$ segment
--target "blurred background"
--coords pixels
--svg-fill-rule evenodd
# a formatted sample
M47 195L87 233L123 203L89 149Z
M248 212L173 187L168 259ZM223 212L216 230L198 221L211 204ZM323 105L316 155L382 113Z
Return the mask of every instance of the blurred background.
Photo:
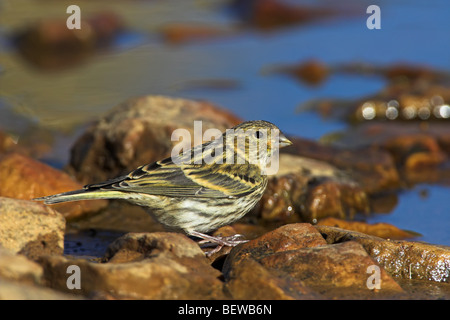
M370 122L389 123L399 127L418 128L429 125L446 138L450 118L448 74L450 70L449 14L450 4L444 0L355 1L223 0L132 0L124 1L0 0L0 130L35 149L38 159L61 169L67 163L73 143L86 127L111 108L131 97L152 94L206 100L229 110L245 120L263 119L273 122L287 134L348 148L374 143L372 139L360 134L360 128ZM363 219L369 222L388 222L422 234L419 240L450 246L449 181L448 177L439 181L421 181L400 192L383 214L372 214ZM77 4L81 8L82 29L76 34L66 28L67 6ZM366 25L368 6L374 4L381 8L381 29L369 30ZM417 99L410 103L406 102L397 94L402 91ZM442 163L443 171L450 168L447 161Z

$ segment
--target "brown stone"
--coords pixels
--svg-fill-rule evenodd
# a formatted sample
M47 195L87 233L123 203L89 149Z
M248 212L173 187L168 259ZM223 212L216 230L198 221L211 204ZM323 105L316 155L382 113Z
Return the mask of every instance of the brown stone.
M387 292L390 294L403 292L401 288L381 267L380 269L381 285L378 293L371 290L367 287L367 281L370 276L367 271L369 266L379 266L370 257L361 245L355 242L346 242L338 244L329 245L292 251L278 252L264 257L259 261L265 267L284 272L294 278L302 281L308 287L330 298L359 298L363 297L370 298L375 298L381 293ZM352 288L346 292L342 295L341 289Z
M404 294L401 288L378 263L371 258L360 244L356 242L350 242L335 244L328 244L318 232L316 228L308 224L292 224L286 225L255 239L234 248L226 259L223 268L224 277L234 294L238 296L246 296L253 292L257 292L256 288L245 290L238 286L235 281L242 285L253 278L244 270L244 266L251 266L255 273L267 281L263 283L254 279L255 283L259 283L261 288L271 292L259 293L265 297L280 297L297 299L312 297L319 297L345 299L349 298L358 299L364 298L369 299L375 298L398 297ZM370 276L367 271L370 266L380 269L381 289L372 290L368 288L367 281ZM292 287L283 285L292 283Z
M247 258L233 268L228 276L226 287L230 293L233 299L244 300L278 300L309 299L319 299L322 297L305 286L301 281L291 277L278 275L262 266L259 262L251 258Z
M11 281L29 284L33 285L36 284L41 284L42 280L43 272L42 267L33 261L29 260L25 256L17 254L0 246L0 279L6 279Z
M72 294L62 293L58 291L50 289L45 287L27 284L4 279L0 279L0 300L67 300L80 300L80 297Z
M296 223L282 226L246 243L239 245L233 249L224 263L223 272L226 277L233 267L248 256L255 258L257 260L264 256L279 252L295 250L300 248L321 246L326 244L326 242L317 230L311 225L307 223Z
M335 217L351 217L356 213L366 213L369 209L369 202L366 192L344 172L325 162L287 154L280 154L279 169L276 175L270 178L267 188L260 202L252 212L259 216L263 223L281 224L302 222L314 222L322 218L330 216Z
M348 230L356 231L386 239L402 239L416 237L418 234L400 229L392 224L386 223L381 223L369 224L365 222L357 221L348 221L331 217L320 220L317 224L318 225L330 226Z
M325 238L328 243L339 243L347 241L354 241L360 243L372 258L378 263L390 274L394 277L409 279L429 280L439 282L450 282L450 251L449 247L443 246L439 246L418 242L395 240L387 240L373 236L354 231L350 231L338 228L326 226L315 226Z
M51 256L43 257L40 261L44 269L44 277L47 285L55 289L68 292L66 284L67 275L66 270L69 265L76 265L80 267L81 277L81 289L72 292L86 296L96 295L124 299L224 299L223 284L219 279L221 273L212 267L197 244L182 234L154 233L156 234L144 234L126 235L114 243L108 252L107 256L110 262L104 263L96 263L81 259L71 259L64 257Z
M364 147L353 149L349 149L324 145L316 142L298 138L292 138L293 145L281 151L287 153L322 161L334 166L339 169L345 171L357 182L364 192L370 195L375 194L381 191L391 190L399 187L400 183L399 174L392 156L386 151L372 148Z
M15 253L20 253L32 259L48 254L54 254L58 255L63 253L64 243L65 220L63 216L59 213L50 208L38 203L30 201L13 199L4 197L0 197L0 224L1 228L0 237L0 245L10 250Z
M69 175L40 162L16 153L11 153L0 158L0 178L3 182L0 185L0 196L28 200L38 197L55 194L72 190L81 189L82 185L73 180ZM94 201L80 201L72 203L55 204L52 208L62 213L68 219L76 218L89 213L96 212L108 205L106 200L96 200Z
M447 158L444 152L442 152L436 139L429 135L423 134L417 134L413 135L400 135L387 140L383 145L394 157L394 158L398 164L404 166L405 170L412 171L417 171L427 167L434 167L444 162Z

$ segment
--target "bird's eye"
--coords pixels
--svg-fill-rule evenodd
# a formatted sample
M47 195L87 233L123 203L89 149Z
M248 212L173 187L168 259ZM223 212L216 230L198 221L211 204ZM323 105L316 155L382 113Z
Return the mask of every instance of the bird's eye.
M255 132L255 137L258 139L262 138L264 136L263 132L262 132L258 130L258 131Z

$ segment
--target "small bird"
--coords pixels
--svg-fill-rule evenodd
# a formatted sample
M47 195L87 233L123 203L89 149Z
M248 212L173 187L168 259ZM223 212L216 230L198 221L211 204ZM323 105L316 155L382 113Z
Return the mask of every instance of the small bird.
M218 245L208 255L218 251L224 246L234 246L247 240L240 239L240 235L225 237L217 237L209 235L207 233L238 220L251 210L261 198L268 182L266 168L280 148L292 144L273 123L259 120L244 122L226 131L216 139L194 147L162 160L141 166L128 174L104 182L87 185L82 189L34 199L49 204L72 201L95 199L123 199L135 204L148 208L158 221L170 229L180 230L191 236L203 239L198 243L210 243Z

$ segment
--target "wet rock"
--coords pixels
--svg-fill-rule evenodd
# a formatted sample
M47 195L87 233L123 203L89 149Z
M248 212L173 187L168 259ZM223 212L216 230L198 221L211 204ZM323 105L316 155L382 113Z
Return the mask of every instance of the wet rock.
M368 275L367 268L372 265L379 266L367 253L361 245L355 242L348 242L339 244L327 245L325 240L310 224L292 224L281 227L254 240L238 246L233 249L225 261L223 270L226 281L231 281L233 275L242 263L253 264L254 268L258 268L272 275L286 279L295 279L294 285L303 287L305 293L314 293L329 298L372 298L392 296L403 294L402 289L381 267L380 271L381 281L381 289L374 291L368 289L367 284ZM279 286L275 286L277 293L282 292ZM255 261L249 263L248 260Z
M81 288L74 293L88 296L97 295L123 299L224 299L223 284L219 279L221 273L212 267L197 244L182 234L156 233L152 234L142 234L126 235L114 242L105 257L106 263L96 263L81 259L69 259L65 257L49 256L41 258L40 262L44 269L44 279L50 287L63 291L68 291L66 284L67 277L66 270L69 265L76 265L80 268L81 276Z
M394 158L399 165L403 166L406 171L415 171L420 170L425 167L435 167L443 163L447 160L447 156L440 148L438 143L434 138L425 134L418 134L416 135L407 135L394 137L385 142L384 148L385 148L394 155Z
M22 155L15 153L10 153L0 158L0 178L2 182L0 185L0 196L5 197L28 200L38 197L49 195L82 188L80 184L75 181L67 174L42 163ZM97 200L93 201L81 201L73 203L67 203L57 204L51 207L60 212L68 219L76 218L90 213L98 211L107 206L107 201L103 200Z
M34 262L26 258L25 256L16 254L11 251L4 248L0 246L0 279L29 284L40 284L42 281L43 271L41 266Z
M313 247L326 245L326 242L321 235L312 225L305 223L295 223L293 224L288 224L278 228L246 243L239 245L233 249L227 258L224 265L223 270L225 277L227 277L232 268L249 255L258 261L262 257L278 252L294 250L306 247Z
M356 147L360 148L370 146L389 153L394 161L402 180L409 184L417 183L430 182L448 183L450 180L450 172L448 169L448 164L450 153L446 142L450 133L450 127L442 123L424 124L414 123L406 123L384 122L382 123L364 123L342 135L339 139L339 144L345 144L351 147Z
M348 149L348 148L324 145L310 140L299 138L292 138L293 146L285 148L283 152L321 161L326 162L345 172L347 176L351 177L361 188L365 192L370 195L397 189L400 185L400 177L394 161L391 155L386 151L368 147L364 147Z
M450 286L446 283L442 283L427 281L420 280L402 279L396 278L397 283L407 292L408 296L415 300L450 300Z
M325 217L331 216L344 218L353 216L356 212L365 213L370 209L367 195L363 189L344 172L325 162L287 154L280 154L279 170L275 176L270 178L267 188L260 202L252 212L260 217L263 223L281 223L312 222Z
M289 276L282 276L270 271L255 260L251 258L246 258L230 271L226 285L227 290L229 291L233 299L244 300L271 300L320 299L322 297L307 287L300 281Z
M81 136L72 148L69 170L83 183L92 183L102 181L126 173L142 165L170 156L172 149L179 141L170 141L174 129L185 128L191 133L191 141L194 141L193 127L196 120L202 120L202 131L213 127L223 131L236 125L242 121L235 116L207 102L197 101L159 96L146 96L129 100L115 107Z
M19 253L33 259L43 255L59 255L63 253L64 243L65 220L63 216L59 213L50 208L35 202L8 198L0 197L0 223L1 227L0 238L0 245L14 253Z
M367 195L357 184L345 183L339 183L335 181L326 181L312 187L306 199L306 203L305 204L307 209L305 217L302 219L305 221L316 221L321 218L324 217L336 216L341 218L348 217L353 218L356 213L369 213L369 203Z
M450 251L449 247L441 246L437 246L420 242L384 240L384 239L354 231L350 231L338 228L325 226L316 226L317 230L323 235L328 243L340 243L348 241L357 242L361 244L371 257L385 269L390 274L394 277L406 279L412 279L427 280L439 282L450 282Z
M381 286L380 291L370 291L367 286L368 275L367 271L370 266L378 266L376 262L371 258L360 244L353 242L345 242L345 243L278 253L262 258L260 261L263 266L280 270L299 280L303 281L306 286L330 298L363 298L374 298L382 296L402 293L401 287L380 267Z
M108 12L103 12L93 16L86 20L81 20L81 29L69 29L66 24L66 20L45 20L37 22L25 28L17 33L14 38L18 50L27 61L40 68L54 70L72 66L84 61L96 51L99 46L107 45L111 40L123 27L120 18L115 14Z
M318 225L337 227L343 229L355 231L375 236L386 239L401 239L412 238L418 236L418 234L413 232L402 230L395 226L391 224L387 223L381 223L369 224L364 222L356 221L348 221L331 217L320 220L317 224Z
M450 81L450 72L437 70L424 66L409 65L401 64L389 66L374 66L369 64L351 63L342 65L326 66L330 73L355 73L362 76L375 74L384 77L388 80L386 87L374 94L361 99L349 100L329 99L307 102L300 109L315 110L325 117L338 118L354 123L375 122L386 121L399 123L404 122L447 122L450 118L450 109L449 105L450 97L449 85ZM289 66L281 69L291 71L296 69L296 66Z

